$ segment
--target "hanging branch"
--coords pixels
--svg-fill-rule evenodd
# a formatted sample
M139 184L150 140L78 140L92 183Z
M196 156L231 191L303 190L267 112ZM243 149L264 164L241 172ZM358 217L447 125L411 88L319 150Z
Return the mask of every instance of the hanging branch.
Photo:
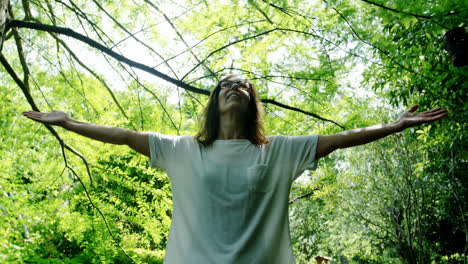
M402 238L398 235L401 233L404 233L402 232L395 233L397 232L393 231L387 227L384 226L380 224L376 223L365 217L362 214L356 213L354 215L363 220L369 224L376 227L381 229L385 231L389 234L393 236L395 239L399 240Z
M71 84L66 75L58 66L53 64L51 60L46 56L38 51L38 49L35 49L38 53L38 55L48 62L51 66L55 68L65 81L71 89L77 92L91 107L96 113L98 113L96 109L92 103L87 99L84 93L80 91ZM53 108L52 107L47 100L42 92L38 83L33 80L31 75L27 78L31 78L33 81L36 87L41 93L51 110ZM35 43L30 40L26 39L20 37L20 39L24 40L28 43L29 43L30 47L34 49L34 48ZM23 81L25 85L25 87L29 90L30 85Z
M298 200L301 199L308 197L314 193L316 191L320 189L317 187L316 187L309 192L303 195L298 196L289 201L288 205L289 204L292 204Z
M30 73L29 68L26 62L24 54L23 47L21 42L21 38L20 38L17 30L15 29L12 31L17 49L18 55L22 69L23 69L23 81L26 87L29 89L29 77Z
M175 79L156 70L146 65L137 62L127 58L111 50L98 42L72 30L68 28L49 25L16 20L8 20L6 26L8 29L13 27L22 28L28 28L43 31L51 32L60 34L68 36L74 38L83 42L122 62L128 65L139 69L149 73L178 86L187 90L201 94L209 95L209 91L197 88L189 85L179 80Z
M12 31L16 46L21 66L22 66L23 72L23 81L25 85L25 86L29 91L29 77L30 73L29 68L26 62L25 55L24 57L24 52L20 37L17 30L13 29ZM8 13L11 18L14 19L14 14L12 11L11 5L9 5L8 8ZM27 7L30 5L26 5L24 9L25 9L26 18L30 12ZM7 27L5 30L8 31Z
M232 67L226 67L222 69L219 71L227 70L231 70L240 71L248 74L254 76L258 76L250 79L252 80L259 79L270 79L275 78L290 79L297 80L312 81L316 81L329 82L331 81L327 79L317 78L300 77L291 75L290 74L286 75L264 75L250 71L238 68Z
M247 37L229 43L211 52L200 62L196 65L183 76L181 80L183 80L191 73L196 69L209 58L216 53L228 47L236 44L242 42L246 41L250 39L259 37L263 35L268 35L268 34L277 30L279 29L277 28L272 28L274 29L267 30L263 32Z
M125 111L119 102L113 91L111 89L107 84L103 78L102 78L85 64L80 60L77 56L68 46L64 41L59 38L54 34L50 33L51 36L56 39L56 40L61 46L65 48L72 57L79 65L85 69L97 79L104 87L108 92L110 95L112 99L119 109L123 115L130 123L135 130L137 128L136 127L127 115Z
M449 29L449 28L441 24L433 19L433 16L429 16L416 14L398 10L385 6L381 4L377 3L367 0L360 0L363 2L379 7L389 11L395 12L397 13L415 17L418 18L426 19L442 27L442 28Z
M257 20L259 21L255 21L237 24L223 28L219 30L213 32L207 35L197 43L190 47L191 50L214 35L221 32L225 31L229 29L236 28L246 25L250 25L258 23L265 22L265 20ZM153 68L155 68L161 65L161 64L174 59L179 56L189 51L188 49L187 49L169 58L165 61L154 66Z
M379 63L374 62L360 55L354 53L347 50L342 49L335 43L323 37L316 34L304 31L294 29L286 28L277 27L270 29L252 36L247 37L229 43L209 53L201 62L196 65L188 72L183 76L181 80L183 80L192 72L197 68L205 61L210 57L216 53L228 47L244 41L264 35L267 35L275 31L286 32L294 32L300 34L311 36L315 37L335 46L347 53L354 56L358 57L377 65L385 66Z
M135 72L131 67L129 71L127 68L123 67L125 66L119 61L118 60L118 65L125 71L129 74L129 75L136 83L142 87L154 97L159 104L170 121L172 125L176 130L178 135L179 135L179 129L175 124L171 116L162 102L155 93L147 88L146 86L141 83ZM122 76L119 71L112 67L115 72L120 76L122 80L124 80ZM108 64L111 65L111 63L106 56L103 56ZM130 72L131 69L132 72Z
M113 51L92 39L87 37L68 28L35 23L31 22L15 20L7 20L6 28L27 28L61 34L77 39L97 49L121 62L149 73L156 76L177 86L192 92L205 95L210 95L210 91L197 88L177 79L171 77L155 69L127 58ZM331 122L343 129L345 128L336 122L319 116L319 115L277 102L271 99L261 99L261 102L273 104L286 109L295 111L312 116L323 121ZM263 35L276 29L273 29L259 34ZM295 31L290 29L286 31Z
M164 22L162 21L153 24L141 29L138 31L122 39L113 45L111 48L112 49L121 43L125 41L130 38L131 38L132 35L136 35L148 29L149 28L156 26ZM182 16L184 15L196 7L198 5L193 5L191 8L187 9L183 12L182 13L177 15L172 18L169 18L172 20L177 19ZM168 63L167 62L172 59L166 59L160 64L164 63ZM158 67L160 65L159 63Z
M403 11L401 11L385 6L381 4L377 3L367 0L360 0L363 2L383 8L383 9L398 13L407 15L412 16L418 18L428 19L432 19L432 16L430 16L420 15Z
M323 121L330 122L338 126L344 130L346 129L345 127L338 123L332 120L318 116L318 115L311 112L306 111L299 108L283 104L278 102L271 99L262 99L262 102L272 104L286 109L295 111L311 116Z
M394 63L405 70L412 73L416 75L420 75L420 74L406 67L400 63L396 61L393 57L390 56L388 52L361 38L361 36L356 32L354 28L343 14L336 9L337 8L332 7L332 8L345 22L352 31L355 36L362 42L372 47L380 52L386 56ZM328 3L329 2L325 1L324 2L328 4Z
M193 51L180 33L167 15L155 5L151 2L147 0L145 0L146 3L155 9L161 14L162 14L166 21L172 28L179 38L185 45L189 51L198 63L201 63L200 59L198 57ZM177 128L178 134L182 123L182 108L180 104L180 93L179 88L178 86L177 93L178 91L179 117L180 115L179 124L179 128ZM217 80L219 79L212 69L207 66L206 64L202 63L202 65L210 72L211 76L212 77ZM190 92L188 94L191 96Z
M264 17L265 17L265 18L270 24L274 24L274 23L262 9L253 1L249 1L249 5L250 4Z
M165 19L169 24L180 39L185 45L189 51L198 63L205 67L212 75L216 80L218 80L217 76L206 64L202 63L195 53L193 51L180 33L167 15L155 5L153 3L148 0L144 0L146 3L155 9L160 13L162 14Z
M293 15L298 16L304 19L309 22L311 22L311 20L315 20L318 18L314 17L311 17L307 15L301 13L297 11L290 7L289 8L281 7L277 5L270 3L269 3L265 0L263 0L263 2L274 8L276 10L278 10L283 13L287 15L292 18L294 18ZM307 26L306 24L299 20L298 20L300 23L306 26Z
M88 199L91 204L96 210L99 214L103 220L109 234L112 238L114 242L117 246L126 256L128 258L133 262L131 263L136 263L132 257L125 251L119 243L117 239L112 232L107 221L107 220L101 210L94 204L88 191L85 186L84 182L82 180L74 170L73 168L69 166L67 160L63 146L63 140L61 143L63 157L64 159L66 168L70 170L74 176L78 179L83 188L84 192L85 192Z
M91 187L93 183L87 160L79 153L65 143L52 126L44 124L44 125L58 141L61 147L65 165L77 178L80 182L86 194L89 201L92 205L100 214L107 228L110 235L113 239L116 244L133 263L135 262L126 252L120 245L115 237L111 231L107 221L105 217L99 208L94 204L86 187L82 180L68 164L65 152L65 148L78 156L83 160L87 170L90 180ZM31 107L35 111L41 112L35 103L29 91L25 85L20 79L17 75L4 56L0 53L0 62L22 91Z
M51 32L47 31L50 35L56 39L71 55L80 65L91 73L97 79L101 82L111 95L112 98L122 113L127 119L130 123L134 130L136 127L133 123L128 117L110 88L104 80L98 75L83 63L79 59L63 40ZM78 6L71 1L73 8L70 7L61 1L59 0L55 0L62 4L75 13L78 17L82 17L89 23L90 23L92 27L95 32L100 38L103 42L103 40L98 32L103 32L104 34L109 40L113 46L110 49L110 50L117 45L107 36L103 30L89 20L84 12L80 10ZM174 126L176 130L178 130L164 106L157 96L153 92L152 94L161 106L166 114L168 115L169 119ZM117 60L122 68L135 80L148 91L152 93L134 77L135 76L122 66L119 60ZM82 13L77 13L76 9L77 10ZM36 20L37 24L39 22ZM107 58L105 57L105 58L107 62Z
M158 102L162 108L164 112L168 117L171 124L176 130L178 136L180 133L180 127L177 127L166 108L162 102L156 94L139 81L139 79L134 76L130 73L129 73L136 82L138 86L139 85L146 91L152 95Z
M100 42L106 43L102 37L102 36L106 36L107 40L112 42L112 39L108 36L104 30L103 30L97 25L89 19L85 12L80 9L72 0L68 1L73 5L71 6L70 6L63 2L59 0L54 0L57 2L63 5L64 6L76 15L80 24L85 32L86 32L86 30L82 22L81 21L80 17L84 19L91 27L96 34L96 36L102 41Z
M288 12L288 10L282 7L276 5L272 3L266 2L268 1L263 0L263 2L274 8L279 10L283 13L291 17L293 16Z
M92 0L99 8L102 11L120 28L123 30L133 38L133 39L141 44L155 54L162 60L165 61L164 57L161 55L151 47L142 41L129 31L123 26L111 15L95 0ZM176 73L169 64L170 63L165 63L166 65L176 78L177 78L177 74Z
M20 88L25 96L32 109L35 111L40 111L36 105L28 89L25 85L17 75L4 56L0 53L0 61L6 70ZM85 159L83 155L64 143L63 143L65 148L81 158L83 161L87 170L91 185L93 185L93 181L87 160ZM45 125L46 127L59 142L63 142L63 141L55 130L51 126Z
M71 89L77 92L91 107L94 111L95 113L99 113L98 112L92 102L90 102L84 93L85 92L80 91L76 88L74 86L69 80L64 72L55 65L52 62L52 61L43 54L38 52L39 55L51 65L55 68L62 77L65 82L70 88ZM38 90L40 90L40 88L38 84L36 83ZM32 48L34 44L30 43L30 44ZM52 106L51 109L52 111Z

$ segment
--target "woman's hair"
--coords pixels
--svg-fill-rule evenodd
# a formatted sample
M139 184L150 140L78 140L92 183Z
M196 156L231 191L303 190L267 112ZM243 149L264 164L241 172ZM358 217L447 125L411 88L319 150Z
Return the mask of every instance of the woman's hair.
M220 83L235 75L228 75L219 81L215 88L212 91L208 103L203 112L200 124L200 129L195 138L197 142L207 147L211 146L214 141L218 138L219 126L220 122L219 103L218 98L221 88ZM257 95L257 93L253 85L249 82L251 88L249 91L250 98L246 115L247 123L246 122L247 139L254 145L259 146L268 143L268 139L264 136L262 124L262 119L263 109L262 104Z

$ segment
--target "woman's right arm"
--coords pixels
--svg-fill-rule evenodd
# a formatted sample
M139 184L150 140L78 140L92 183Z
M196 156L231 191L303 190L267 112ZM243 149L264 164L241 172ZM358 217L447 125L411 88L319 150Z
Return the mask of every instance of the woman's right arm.
M149 157L150 155L148 136L148 132L137 132L132 130L109 126L86 123L74 120L65 113L60 111L54 111L49 113L45 113L33 111L29 111L27 112L23 112L23 115L35 121L50 125L60 126L68 130L89 138L106 143L121 145L126 145L138 152Z

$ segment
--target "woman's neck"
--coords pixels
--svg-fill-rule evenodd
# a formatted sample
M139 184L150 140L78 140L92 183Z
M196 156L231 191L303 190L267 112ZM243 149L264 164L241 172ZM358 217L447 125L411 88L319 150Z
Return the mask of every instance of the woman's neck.
M245 116L240 116L239 113L226 113L220 116L220 124L218 130L219 131L217 139L221 140L236 139L247 139L247 133L245 124L245 120L246 120Z

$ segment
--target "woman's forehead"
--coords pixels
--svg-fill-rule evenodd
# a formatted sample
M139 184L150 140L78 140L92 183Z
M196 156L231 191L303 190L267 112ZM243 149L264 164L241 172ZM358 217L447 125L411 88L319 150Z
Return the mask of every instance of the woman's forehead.
M222 81L229 81L234 82L247 81L242 76L238 75L230 75L222 79Z

